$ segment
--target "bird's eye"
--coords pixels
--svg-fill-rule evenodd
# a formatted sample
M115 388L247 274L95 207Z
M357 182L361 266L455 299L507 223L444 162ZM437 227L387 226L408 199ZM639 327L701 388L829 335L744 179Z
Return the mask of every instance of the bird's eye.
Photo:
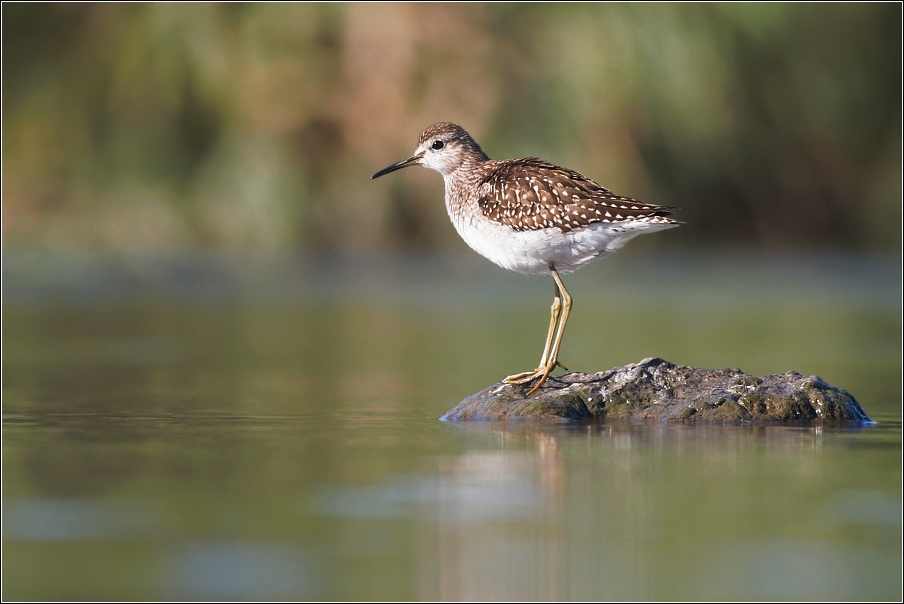
M432 149L437 150L441 150L444 146L444 142L440 140L435 140L432 145Z

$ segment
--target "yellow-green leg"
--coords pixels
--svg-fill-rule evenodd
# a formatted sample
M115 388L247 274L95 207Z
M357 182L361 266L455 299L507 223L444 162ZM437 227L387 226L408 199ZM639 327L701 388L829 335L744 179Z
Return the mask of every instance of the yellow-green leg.
M535 370L524 372L507 377L502 381L512 384L521 384L526 383L535 378L538 373L542 371L546 364L557 327L561 306L561 302L558 288L556 285L555 295L551 310L551 318L547 336L544 348L539 365Z
M551 274L555 282L556 289L555 296L551 309L551 319L547 337L540 363L536 370L517 374L507 377L503 381L509 384L523 384L538 380L527 394L529 396L538 390L557 366L566 369L558 361L558 354L567 320L572 304L572 298L565 288L556 270L551 268Z

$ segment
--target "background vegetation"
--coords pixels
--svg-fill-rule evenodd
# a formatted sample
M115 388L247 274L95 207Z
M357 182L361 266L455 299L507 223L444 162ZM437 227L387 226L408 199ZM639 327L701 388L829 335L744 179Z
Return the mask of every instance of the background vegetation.
M575 168L622 194L678 207L687 226L674 232L670 244L797 249L896 250L901 244L901 4L668 4L664 5L428 4L4 4L2 9L3 237L4 246L125 250L211 247L359 249L462 246L445 216L439 175L414 169L372 183L371 173L410 154L423 127L438 120L456 121L470 131L492 157L535 155Z

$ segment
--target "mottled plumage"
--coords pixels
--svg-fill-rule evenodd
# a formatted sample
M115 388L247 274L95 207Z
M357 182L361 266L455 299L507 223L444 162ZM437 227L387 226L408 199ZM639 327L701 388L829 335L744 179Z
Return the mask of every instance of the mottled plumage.
M559 346L571 306L571 299L559 277L620 248L630 239L640 234L678 226L679 222L671 218L670 207L650 204L617 195L577 172L533 157L507 160L491 160L465 130L454 124L443 122L428 127L421 135L415 155L374 174L374 178L411 165L421 165L439 171L444 177L446 207L455 228L470 247L502 267L525 274L551 274L557 284L549 333L540 365L536 370L505 378L508 383L536 382L528 394L537 390L556 366Z
M568 232L597 223L614 223L637 220L654 224L678 224L667 217L671 214L668 207L645 204L630 198L618 196L590 179L576 172L536 158L530 158L486 162L491 169L479 186L477 203L485 217L511 227L517 231L557 228L563 232Z

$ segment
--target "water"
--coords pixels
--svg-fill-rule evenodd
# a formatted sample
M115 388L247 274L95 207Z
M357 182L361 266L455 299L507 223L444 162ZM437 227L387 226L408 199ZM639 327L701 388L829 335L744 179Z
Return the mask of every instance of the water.
M901 596L901 267L899 258L832 256L615 256L565 279L576 301L561 355L570 368L593 371L654 356L693 366L735 366L755 375L797 370L853 392L877 425L845 428L813 426L697 426L664 424L444 423L436 419L465 396L536 363L546 330L553 286L547 280L510 274L471 257L257 257L196 254L155 258L6 253L3 261L3 594L4 599L582 599L900 600Z

